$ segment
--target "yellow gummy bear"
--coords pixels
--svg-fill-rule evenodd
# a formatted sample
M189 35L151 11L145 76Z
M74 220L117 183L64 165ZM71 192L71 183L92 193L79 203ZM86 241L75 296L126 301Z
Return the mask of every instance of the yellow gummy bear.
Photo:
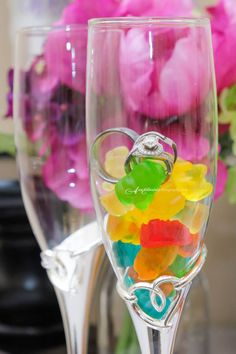
M136 245L140 245L140 230L136 224L135 223L128 220L124 217L118 217L109 215L106 229L109 236L111 240L115 242L117 241L121 241L125 243L132 243Z
M115 216L121 216L125 214L129 211L132 210L133 206L132 205L128 206L122 204L117 197L115 192L114 190L110 192L109 192L104 195L100 197L100 200L102 205L109 214Z
M201 229L204 224L208 218L209 211L209 207L208 206L201 203L198 203L186 202L185 208L178 213L175 217L172 218L172 220L177 220L179 221L188 227L192 235L193 234L197 234Z
M177 190L171 178L165 183L164 183L156 193L153 200L149 206L144 212L136 208L132 210L127 214L127 218L135 222L140 226L144 223L148 223L149 221L154 219L167 220L171 219L173 217L183 209L185 205L185 199L183 195Z
M172 173L172 177L176 187L187 200L192 201L198 201L205 198L211 194L213 190L213 185L206 180L205 178L207 171L207 166L200 164L193 164L189 162L180 160L175 163L174 168Z
M127 147L125 146L119 146L107 152L105 158L105 169L108 174L115 178L120 179L126 175L124 167L126 158L127 158L129 151Z
M110 192L114 190L115 189L115 185L107 182L103 182L102 185L103 190L107 192Z

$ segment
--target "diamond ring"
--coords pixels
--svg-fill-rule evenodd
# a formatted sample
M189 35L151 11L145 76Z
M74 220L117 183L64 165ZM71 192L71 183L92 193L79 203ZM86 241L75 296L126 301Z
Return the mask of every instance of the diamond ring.
M153 159L161 162L165 165L166 169L167 175L171 174L174 164L177 158L177 148L175 142L169 138L161 134L154 131L149 132L139 135L134 131L130 129L121 127L122 128L115 128L106 130L99 134L96 138L94 142L92 147L91 162L98 172L99 176L105 181L109 183L116 184L119 180L115 178L105 171L99 158L99 154L101 149L101 145L107 137L113 134L117 133L122 134L129 138L134 144L132 148L129 153L125 162L125 170L127 174L131 172L134 165L138 164L145 158ZM167 147L168 151L165 151ZM171 154L169 150L172 152Z
M132 165L137 164L144 158L155 159L163 162L166 167L167 173L169 175L171 174L174 164L177 158L177 149L176 145L173 140L157 132L152 131L147 133L140 135L135 142L133 147L130 152L126 160L125 165L125 169L126 173L130 173L132 169ZM163 143L167 145L172 150L173 154L166 152L164 148Z

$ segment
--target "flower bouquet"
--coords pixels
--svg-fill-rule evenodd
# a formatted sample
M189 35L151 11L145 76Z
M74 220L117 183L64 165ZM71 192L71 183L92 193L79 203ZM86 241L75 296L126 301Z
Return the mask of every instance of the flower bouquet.
M81 181L77 185L77 194L83 192L86 201L81 207L87 209L92 207L91 200L89 196L88 177L85 159L76 161L76 151L80 143L85 151L84 141L85 137L81 137L80 142L73 138L76 134L77 114L84 115L85 109L85 85L84 78L86 59L86 38L78 44L84 57L84 62L81 66L82 73L81 77L73 81L66 66L66 57L72 54L72 48L66 48L66 38L59 38L59 48L50 46L50 38L45 46L45 51L28 71L27 75L33 79L33 85L27 88L26 97L26 122L29 135L36 142L47 129L48 138L54 141L55 148L45 161L44 175L46 184L59 197L75 203L76 192L71 193L66 187L69 180ZM236 83L235 59L232 54L236 45L236 5L233 0L220 0L216 5L205 9L206 14L211 18L212 26L215 64L219 102L219 149L218 176L215 194L215 200L226 191L230 202L236 203ZM197 14L191 0L173 1L167 1L163 2L150 0L144 1L121 1L103 0L103 5L95 6L90 1L80 0L73 0L64 10L61 17L55 25L86 23L91 17L140 16L192 16ZM163 132L168 124L156 91L150 94L151 76L153 69L147 59L143 58L140 67L134 65L133 73L134 81L124 83L124 87L127 93L127 102L134 111L142 107L143 115L149 115L155 125L155 116L162 114L163 120ZM173 59L176 63L176 80L181 81L181 66L188 65L191 72L191 58L197 54L191 43L185 43L183 48L176 46ZM173 113L172 121L188 107L194 94L190 75L184 82L187 94L185 100L177 108L173 96L169 95L169 111ZM135 55L139 50L140 56L145 46L145 39L134 33L123 45L123 51L129 44L133 46ZM27 100L27 95L34 95L34 110L38 115L38 126L33 135L30 126L32 108ZM11 68L8 79L9 85L7 117L12 117L13 70ZM67 176L63 175L62 162L56 166L58 161L62 161L69 156L67 163L72 168L81 164L82 168L76 169L77 173ZM53 59L59 50L65 50L65 59L62 69L54 66ZM60 139L60 127L65 119L66 114L71 116L71 125L68 129L68 134ZM52 113L51 127L45 127L44 109L50 109ZM53 164L58 172L59 182L53 182L50 173L50 164ZM136 85L144 85L145 97L138 97L135 92ZM143 82L135 82L136 70L143 70ZM182 49L190 57L187 63L181 62L181 53ZM60 151L61 156L55 162L55 152L58 148L58 144L62 144ZM133 64L131 56L128 63L123 63L122 71ZM195 141L192 141L193 149L193 154L198 154L197 158L201 160L201 151L194 151ZM168 78L163 84L163 90L169 93ZM152 100L154 103L151 110L147 111L147 107ZM202 151L207 142L201 141ZM63 90L67 90L67 94L59 95ZM204 63L199 63L202 67L204 76ZM204 84L200 94L204 95ZM178 139L178 133L174 133L174 137ZM135 126L140 124L134 121ZM196 140L200 139L196 135Z

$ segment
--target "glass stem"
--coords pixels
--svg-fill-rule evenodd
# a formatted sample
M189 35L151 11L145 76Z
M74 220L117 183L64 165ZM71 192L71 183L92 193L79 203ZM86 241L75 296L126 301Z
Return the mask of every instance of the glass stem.
M100 266L104 256L104 251L102 246L100 246L90 251L85 254L83 254L82 259L78 257L77 266L77 270L73 276L73 278L77 276L79 280L76 288L71 291L66 291L57 286L55 282L52 281L52 277L48 276L53 284L56 293L62 317L66 341L67 350L67 354L87 354L89 326L91 304L93 299L94 289L96 285L97 277L100 270Z
M61 312L66 340L67 354L85 354L87 351L88 325L88 317L86 313L86 309L87 305L81 297L82 296L78 293L75 294L64 292L56 287L55 290Z
M141 352L143 354L173 354L174 350L175 341L180 319L186 298L189 291L190 285L187 285L184 291L182 298L176 311L171 320L172 326L169 327L156 329L152 328L142 320L139 317L135 312L130 304L128 304L128 308L132 318L136 331L140 346Z

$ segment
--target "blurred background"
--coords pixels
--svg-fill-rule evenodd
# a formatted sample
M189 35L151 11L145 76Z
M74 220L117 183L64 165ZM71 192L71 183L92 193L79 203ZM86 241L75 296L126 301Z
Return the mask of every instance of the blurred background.
M13 66L14 58L14 43L17 29L24 26L51 24L58 19L64 6L70 1L68 0L0 0L0 22L1 26L0 37L1 50L0 61L0 80L1 84L0 97L0 144L1 148L0 165L0 353L58 353L65 353L64 344L64 338L61 321L57 304L53 290L46 277L45 272L40 269L39 250L25 215L18 185L17 169L15 159L4 152L2 135L9 135L9 146L7 150L12 149L12 140L13 124L12 120L3 118L7 110L6 101L6 95L8 90L7 75L9 68ZM203 286L200 292L206 295L195 295L196 311L201 311L201 306L209 306L209 319L208 325L210 345L205 353L218 354L232 354L236 352L236 279L235 275L236 265L236 205L230 205L223 195L214 205L208 228L206 240L209 252L207 263L204 270L203 285L196 284L196 287ZM206 1L198 1L199 6L205 5ZM26 342L28 347L23 349ZM200 354L200 350L195 352ZM191 354L195 353L192 349Z

